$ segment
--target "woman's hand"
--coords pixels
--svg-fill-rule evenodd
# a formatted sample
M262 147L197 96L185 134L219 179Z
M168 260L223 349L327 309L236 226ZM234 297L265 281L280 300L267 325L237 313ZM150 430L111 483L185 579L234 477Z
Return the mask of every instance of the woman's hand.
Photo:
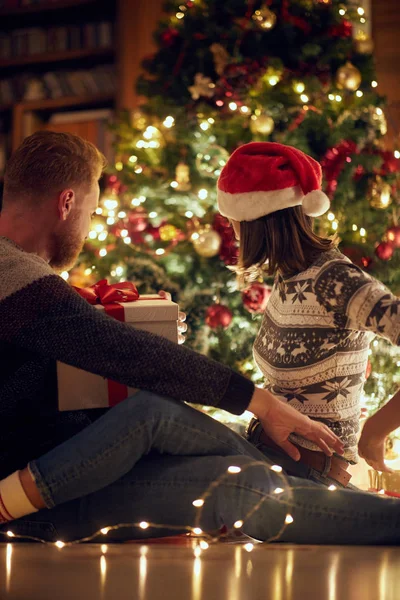
M186 319L186 313L179 311L178 320L178 341L179 345L184 343L186 338L183 334L187 331L187 324L185 323ZM165 291L162 290L158 292L160 296L168 300L172 300L171 294Z
M327 456L331 456L335 452L339 454L343 454L344 448L340 440L325 424L312 420L287 404L279 400L269 392L260 388L256 388L252 399L248 409L258 417L267 435L287 453L292 458L297 461L300 459L300 453L296 446L289 441L289 437L291 433L296 433L315 443Z
M385 451L385 443L386 435L381 429L379 419L380 418L375 415L366 421L360 439L358 449L359 455L366 461L369 466L378 471L383 471L392 472L392 469L386 466L384 459Z

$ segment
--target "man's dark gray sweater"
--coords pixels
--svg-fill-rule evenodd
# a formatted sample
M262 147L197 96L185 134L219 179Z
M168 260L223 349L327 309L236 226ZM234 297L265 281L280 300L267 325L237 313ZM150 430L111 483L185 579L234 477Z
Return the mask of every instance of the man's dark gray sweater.
M103 411L94 410L59 413L57 409L57 387L55 366L57 360L130 386L143 389L178 400L218 407L238 415L247 408L254 390L252 382L222 365L190 350L149 333L138 330L102 314L84 300L37 255L25 252L8 239L0 236L0 413L1 425L0 448L0 479L79 431L101 415Z

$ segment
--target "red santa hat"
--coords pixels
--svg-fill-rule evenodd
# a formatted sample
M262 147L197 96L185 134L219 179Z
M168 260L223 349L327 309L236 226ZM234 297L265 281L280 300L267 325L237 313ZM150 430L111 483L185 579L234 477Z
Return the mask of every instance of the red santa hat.
M268 142L253 142L244 145L235 150L224 167L218 181L218 207L221 214L236 221L252 221L269 214L287 208L302 205L305 214L311 217L321 216L329 209L330 203L328 197L321 190L322 172L320 164L312 158L294 147Z

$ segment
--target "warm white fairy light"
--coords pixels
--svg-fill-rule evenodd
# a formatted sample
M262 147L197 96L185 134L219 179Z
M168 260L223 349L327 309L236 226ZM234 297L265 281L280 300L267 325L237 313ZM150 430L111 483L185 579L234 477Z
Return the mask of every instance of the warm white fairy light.
M386 490L382 489L378 491L379 496L380 495L384 495L385 493L385 491Z
M383 110L379 107L377 107L375 112L377 112L375 113L379 116L382 116L383 114Z
M290 514L287 514L285 520L285 524L289 524L293 523L294 519L293 518Z
M137 167L134 172L136 173L134 174L141 174L143 172L143 168L141 167Z
M105 248L101 248L103 249L100 249L99 254L100 257L103 257L107 255L107 250Z
M246 543L244 546L244 547L247 552L251 552L254 548L254 545L251 543Z
M272 86L274 86L278 84L280 79L279 76L275 75L271 75L268 79L268 83Z
M185 215L188 218L192 218L193 216L193 212L191 211L187 211L186 210Z
M163 124L166 128L170 128L174 126L175 122L175 121L174 117L170 116L167 116L163 122Z
M229 105L230 110L235 111L238 107L236 103L237 102L230 102Z
M241 520L237 520L239 521L236 521L233 525L234 528L238 529L242 527L243 525L243 521Z
M129 162L133 164L137 162L138 158L136 155L131 155L128 160L129 160Z
M149 526L150 526L148 522L144 521L143 521L139 523L139 527L144 530L149 528Z
M124 243L128 245L129 244L131 243L131 239L128 235L128 237L126 237L123 239Z
M335 99L335 98L334 94L329 94L328 96L329 100L334 101Z
M61 276L65 281L68 280L69 276L69 273L67 271L63 271L62 273L61 271Z
M140 206L141 203L139 198L133 198L131 201L131 205L134 206Z
M208 191L204 188L202 189L200 189L198 193L198 196L200 200L205 200L208 196Z
M395 150L394 152L394 156L396 159L400 159L400 152L399 150Z
M342 99L342 97L338 94L335 96L335 100L338 102L340 102Z
M101 233L100 233L98 237L99 241L105 241L108 235L107 232L103 232Z
M203 532L201 528L197 527L196 527L192 529L192 532L196 535L201 535Z
M208 122L205 121L200 124L200 127L203 131L207 131L208 130L210 126Z
M272 467L271 465L271 470L278 473L281 473L283 469L282 468L280 465L273 465Z
M357 10L358 14L361 16L365 14L365 12L364 8L360 7L358 7Z
M185 14L183 12L179 12L177 13L176 14L176 18L180 20L184 18Z
M305 103L307 103L309 101L309 97L305 94L301 94L300 97L301 101Z
M104 210L100 207L98 207L95 212L96 212L97 215L101 215L103 211Z
M158 215L158 213L154 211L153 211L149 213L149 217L152 218L156 218Z
M97 232L92 230L92 231L89 232L88 237L91 239L96 239L97 237Z
M165 249L161 248L157 248L159 249L156 249L155 254L159 256L163 255L164 253L165 255Z
M7 536L13 538L11 537L15 537L15 535L12 531L8 530L10 531L7 531Z
M192 503L193 506L198 507L202 507L204 504L204 500L202 499L197 499L192 502Z
M328 489L330 491L335 491L337 489L335 485L334 486L333 484L329 486Z
M332 225L332 228L335 232L338 228L338 221L333 221L331 227Z
M339 10L339 14L342 16L344 16L346 14L346 10L344 8L340 8Z
M112 217L108 217L106 221L107 225L113 225L115 223L115 219Z
M280 494L284 492L284 489L279 487L277 487L276 489L275 487L274 494Z
M231 465L233 466L229 466L227 470L229 474L236 474L241 472L241 468L239 466L235 466Z
M327 216L327 217L329 221L333 221L335 220L335 216L334 213L330 212L329 212Z
M360 18L360 23L365 24L366 23L366 19L363 17Z
M108 531L109 533L110 528L106 527L104 529L103 527L100 531L103 535L107 535Z
M366 236L366 232L365 228L360 228L360 235L361 237L365 237Z
M195 240L199 239L200 235L199 237L199 233L195 232L191 235L191 239L192 241Z
M361 90L357 90L356 92L356 96L358 97L362 97L363 96L363 92Z
M215 123L215 119L211 117L210 117L207 119L208 123L213 124Z
M126 212L122 211L120 211L117 216L119 217L117 218L125 218L126 216Z
M207 550L209 548L209 544L204 540L201 540L199 545L202 550Z
M56 547L60 549L64 548L65 544L64 542L60 541L56 541L55 544Z
M245 114L247 114L249 111L250 110L249 107L248 107L244 105L245 106L241 106L240 111Z
M302 82L297 82L296 84L295 82L294 88L295 92L301 94L304 92L305 88L305 84Z
M173 188L177 188L179 184L178 183L177 181L172 181L170 184L171 187Z
M120 234L122 238L124 238L128 236L128 230L126 229L124 229L120 231Z
M123 170L123 166L124 166L122 162L120 161L115 164L115 167L117 171L121 171Z
M107 199L104 201L104 205L109 211L115 209L118 205L118 201L114 199Z
M88 269L87 267L84 271L84 275L87 276L91 275L92 271L92 269L90 266Z
M121 276L122 275L124 270L122 266L117 266L116 269L116 274L117 276Z
M371 83L371 87L376 88L378 86L378 82L375 80L374 79Z
M352 226L352 230L355 231L357 231L358 227L356 224L353 224Z

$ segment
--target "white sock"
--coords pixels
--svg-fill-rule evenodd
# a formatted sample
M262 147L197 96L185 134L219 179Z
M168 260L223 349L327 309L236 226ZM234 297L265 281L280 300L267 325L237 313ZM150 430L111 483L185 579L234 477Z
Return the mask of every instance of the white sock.
M16 471L7 477L7 478L0 481L0 523L8 522L38 511L38 509L31 503L24 490L19 475L19 471Z

